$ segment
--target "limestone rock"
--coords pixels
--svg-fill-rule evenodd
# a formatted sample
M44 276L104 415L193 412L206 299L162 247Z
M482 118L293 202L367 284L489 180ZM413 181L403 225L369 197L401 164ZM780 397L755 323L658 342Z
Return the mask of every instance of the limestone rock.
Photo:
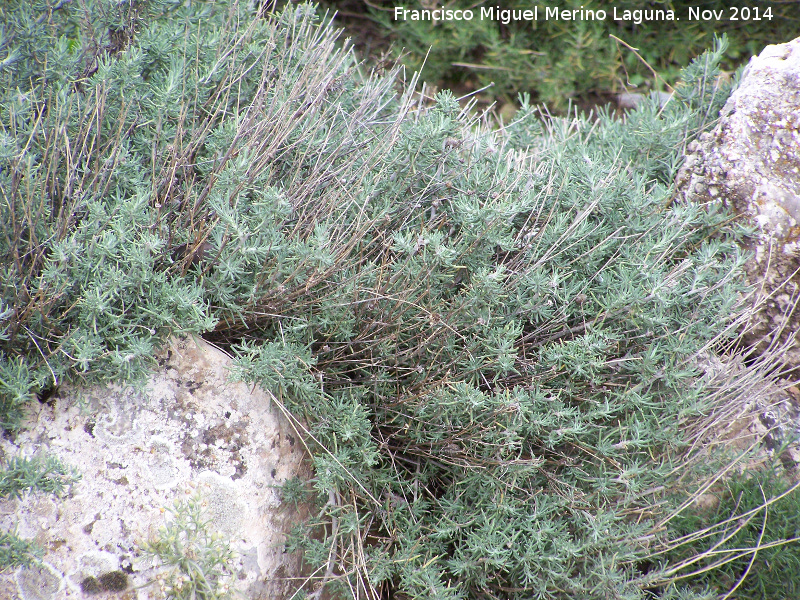
M757 303L761 305L747 341L763 351L771 344L786 344L785 357L791 367L800 367L800 345L796 336L800 326L800 312L793 311L798 295L800 259L800 37L789 43L769 46L747 66L739 86L726 103L717 127L689 146L686 160L676 179L678 197L693 202L724 202L746 218L759 230L749 249L754 255L746 267L749 280L758 290ZM776 328L783 331L775 337Z
M702 447L715 450L720 445L738 457L735 465L725 477L735 478L780 463L785 470L783 475L792 485L800 480L800 389L792 381L776 377L775 357L747 365L742 356L736 353L719 355L713 352L703 352L698 355L695 363L709 389L714 391L709 399L716 407L710 411L707 420L700 419L702 435ZM704 498L700 504L707 502L711 498Z
M167 509L189 498L201 498L211 530L220 532L236 553L231 584L243 598L277 600L291 597L297 586L291 578L300 576L300 558L284 552L283 541L292 524L304 516L304 508L281 502L279 486L293 476L307 477L309 472L301 440L267 393L228 380L229 357L201 340L175 340L159 359L159 369L150 376L145 389L106 387L59 390L52 405L33 403L27 426L14 440L1 440L0 448L6 456L50 453L83 475L62 500L35 493L18 500L0 500L0 526L7 531L16 529L21 538L34 539L46 551L41 565L0 575L0 597L18 600L58 600L93 596L137 600L159 597L159 585L149 585L163 569L140 549L172 513Z

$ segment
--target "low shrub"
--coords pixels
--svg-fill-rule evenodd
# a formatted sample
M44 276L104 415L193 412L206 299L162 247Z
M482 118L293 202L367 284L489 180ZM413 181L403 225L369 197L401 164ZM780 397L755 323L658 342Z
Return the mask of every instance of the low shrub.
M271 390L288 411L308 423L315 468L314 488L320 500L316 537L300 527L289 548L299 548L335 594L436 598L485 597L520 598L642 598L659 575L639 568L666 537L654 524L668 512L664 489L680 486L688 493L703 471L692 477L689 451L720 391L704 380L694 358L734 333L742 283L737 239L744 234L721 207L672 204L670 185L685 140L711 124L726 95L707 85L725 45L691 65L676 102L663 111L649 103L623 123L602 114L598 123L582 117L544 120L528 104L502 133L468 127L466 114L448 92L438 95L433 106L389 127L377 140L398 139L375 168L341 172L336 179L347 192L346 211L318 211L333 191L326 185L302 239L312 246L296 258L264 262L284 295L258 311L270 317L217 332L235 339L241 376ZM280 265L300 263L312 271L293 270L291 278L281 277Z
M484 94L497 101L514 102L519 91L530 93L535 100L546 103L551 110L564 112L570 102L579 105L612 100L612 94L630 91L648 92L678 82L681 68L713 43L714 36L728 34L730 42L721 66L730 72L769 44L788 41L800 35L800 21L796 2L758 2L712 0L700 4L685 0L643 3L632 0L545 0L534 4L515 0L481 3L458 0L451 2L391 2L379 0L339 0L326 3L331 9L340 11L340 18L365 52L378 56L383 53L399 57L410 70L422 70L425 79L440 86L474 90L492 85ZM425 8L472 9L473 20L431 21L394 18L397 6L419 10ZM537 21L514 20L502 11L532 10L538 6ZM720 18L689 19L689 9L715 12ZM659 20L671 9L677 20ZM553 11L566 12L571 18L553 17ZM598 17L605 10L606 19Z
M170 37L158 38L143 24L172 5L179 20L199 19L203 11L182 9L175 2L110 3L32 2L14 0L0 8L6 27L1 48L6 55L0 75L0 122L3 128L0 161L0 220L4 225L0 239L0 342L0 425L7 430L18 426L21 407L32 393L71 380L90 382L141 377L155 350L172 331L205 331L213 325L199 287L169 273L164 264L172 245L170 220L152 209L152 196L158 193L168 139L181 134L181 123L169 117L181 95L181 79L163 79L160 69L170 62ZM140 45L127 47L136 32Z
M165 510L169 512L169 519L143 547L144 552L154 558L160 570L154 583L158 586L157 594L162 598L177 600L227 600L234 597L231 584L233 576L229 569L234 556L229 543L222 533L210 530L210 522L205 513L205 502L201 494L197 494L185 501L176 500L173 507Z
M40 387L64 380L87 381L142 376L156 346L176 331L200 331L237 354L238 375L269 390L307 440L316 472L306 492L317 500L317 510L289 542L316 571L298 594L432 598L641 598L664 587L663 597L702 598L692 589L669 588L671 565L653 563L674 537L669 527L673 497L694 494L717 463L702 447L721 405L741 398L749 371L720 382L705 376L697 356L726 350L743 316L740 239L747 234L721 206L674 203L670 187L686 143L711 126L729 90L714 84L725 41L689 66L675 96L665 108L648 101L621 122L608 116L549 118L528 103L503 130L491 130L446 91L429 103L414 92L416 79L399 84L398 69L384 76L367 73L310 5L292 6L272 15L262 5L170 1L115 4L100 1L51 5L40 20L18 3L0 107L4 128L2 256L4 423L19 423L19 408ZM287 498L303 495L295 481Z

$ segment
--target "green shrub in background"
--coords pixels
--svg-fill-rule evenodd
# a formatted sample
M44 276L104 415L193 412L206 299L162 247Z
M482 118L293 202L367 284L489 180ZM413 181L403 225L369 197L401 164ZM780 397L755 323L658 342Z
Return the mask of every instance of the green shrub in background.
M705 592L673 587L675 564L660 559L674 544L673 507L698 491L721 462L703 446L723 404L738 401L754 371L734 374L723 383L704 376L697 356L724 349L739 326L742 258L736 242L746 234L719 205L673 204L670 186L686 143L712 124L729 90L713 85L725 44L691 64L674 99L663 109L648 101L626 119L544 118L527 102L505 130L489 131L445 91L430 105L414 93L415 79L396 92L396 70L383 77L367 73L308 4L269 14L259 4L158 1L120 4L98 1L9 5L3 49L3 210L2 351L4 423L17 423L20 407L42 386L66 379L88 381L141 375L164 337L179 331L202 332L237 353L238 375L271 391L310 446L316 473L306 492L317 502L314 515L289 542L314 569L302 592L318 597L323 589L346 597L445 598L706 598ZM294 481L289 497L303 495Z
M447 87L464 84L472 90L493 84L486 94L504 102L515 102L518 92L527 92L553 110L563 111L569 102L611 101L611 94L627 91L647 91L676 83L681 68L712 43L714 35L729 34L730 45L721 66L730 71L769 44L789 41L800 34L800 5L796 2L748 2L741 0L711 0L699 3L686 0L643 2L635 0L545 0L541 2L502 0L495 2L403 2L346 0L329 2L331 9L341 11L341 18L366 51L376 55L389 49L384 40L391 39L395 52L411 70L422 70L425 80ZM414 9L445 7L454 10L471 8L477 16L472 20L442 22L395 20L394 6ZM480 19L480 8L531 10L538 5L540 15L536 22ZM606 20L577 20L545 19L546 9L607 11ZM674 10L678 21L613 20L614 8L620 18L626 11ZM689 7L720 12L722 19L689 20ZM609 36L613 35L638 50L639 56ZM664 79L653 82L653 73L646 63Z

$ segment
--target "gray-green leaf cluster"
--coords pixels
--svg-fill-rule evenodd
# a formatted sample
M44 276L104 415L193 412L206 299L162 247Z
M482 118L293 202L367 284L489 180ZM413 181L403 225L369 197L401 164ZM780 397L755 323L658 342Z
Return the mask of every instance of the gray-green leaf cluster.
M0 344L5 423L13 425L23 403L43 385L64 379L91 380L141 376L157 347L173 332L201 332L237 354L238 376L267 388L288 411L312 452L314 477L305 491L294 480L286 498L314 497L312 515L286 543L314 568L304 592L359 598L645 598L671 583L669 567L652 558L670 543L669 510L696 490L716 459L698 452L719 401L737 392L704 376L696 358L735 338L742 309L741 240L746 234L721 204L693 205L673 201L671 186L685 143L710 126L728 91L712 84L725 43L686 69L683 86L665 108L647 102L623 121L608 116L549 118L528 104L502 130L492 130L447 92L424 98L399 70L376 76L337 40L337 32L307 4L271 13L258 2L145 2L113 4L98 0L49 6L42 19L64 34L36 42L19 32L8 48L33 58L5 66L0 111L3 126L2 211ZM40 26L22 2L15 5L22 32ZM663 598L704 598L704 591L671 587Z

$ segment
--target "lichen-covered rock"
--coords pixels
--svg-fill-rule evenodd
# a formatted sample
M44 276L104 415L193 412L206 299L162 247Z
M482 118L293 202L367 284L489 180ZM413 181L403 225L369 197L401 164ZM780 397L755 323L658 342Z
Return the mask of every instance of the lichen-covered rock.
M685 163L677 176L677 191L680 198L695 202L725 202L759 229L751 245L752 257L746 267L749 280L756 288L761 308L755 316L747 341L762 351L773 345L786 344L785 357L791 367L800 367L800 345L796 336L800 326L800 311L791 312L798 297L800 258L800 38L785 44L769 46L747 66L739 86L726 103L717 127L690 145Z
M157 561L141 551L144 544L155 536L171 513L164 510L188 498L201 498L211 530L220 532L236 553L231 584L247 599L272 599L289 598L296 588L291 578L301 575L299 557L284 553L283 540L291 525L303 516L303 509L282 502L278 486L293 476L308 476L301 440L267 393L228 380L229 357L201 340L175 340L159 359L159 369L150 377L144 389L104 387L60 390L51 404L33 405L27 428L13 441L1 440L2 451L6 456L50 453L83 475L64 499L34 493L19 500L0 500L0 526L36 541L46 551L41 565L0 575L0 595L12 593L20 600L58 600L100 594L133 600L159 597L159 585L148 585L160 572Z

